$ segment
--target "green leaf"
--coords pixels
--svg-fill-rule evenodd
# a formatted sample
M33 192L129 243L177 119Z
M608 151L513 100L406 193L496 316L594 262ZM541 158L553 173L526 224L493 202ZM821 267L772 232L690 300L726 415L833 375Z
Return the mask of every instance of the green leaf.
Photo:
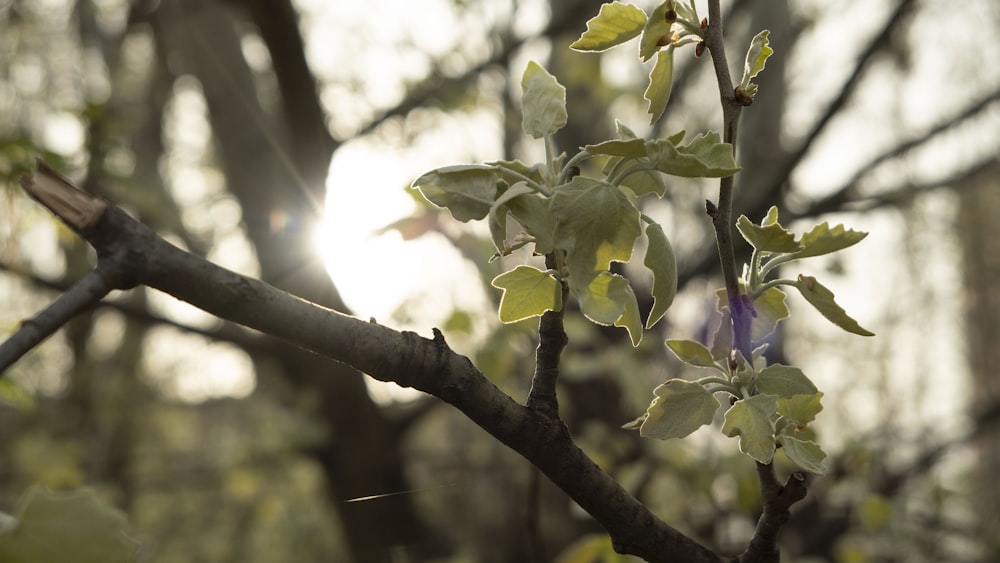
M540 184L544 183L543 166L542 164L527 165L519 160L499 160L485 163L500 169L510 171L526 177Z
M757 389L761 393L776 395L782 398L790 398L796 395L813 395L817 393L816 387L800 369L780 364L773 364L760 371L757 375Z
M685 437L704 425L711 423L720 405L719 401L700 384L680 379L672 379L654 389L656 397L647 410L646 417L640 428L640 436L662 439L681 438Z
M632 138L630 139L609 140L593 145L586 145L585 149L592 154L597 155L604 155L634 158L639 158L647 156L646 142L644 139Z
M628 282L624 277L605 271L601 271L585 287L578 291L581 310L586 317L597 324L610 325L620 319L626 311L626 307L629 301L630 289ZM634 293L630 296L634 299Z
M668 174L684 177L724 177L737 173L741 168L736 165L731 144L722 142L718 132L710 132L696 136L688 145L676 146L673 138L651 141L647 141L647 152L656 169Z
M139 544L126 535L127 520L125 514L100 500L91 489L81 489L70 492L53 492L33 486L23 495L18 504L16 526L0 535L0 561L7 563L123 563L133 561Z
M778 407L778 397L774 395L760 394L736 402L725 414L725 421L722 428L722 433L730 437L739 436L740 450L759 462L766 464L771 462L775 449L774 424L773 419Z
M608 152L602 152L604 143L587 146L588 150L593 147L601 147L591 154L608 154L612 156L606 163L602 170L606 177L620 165L625 156L636 158L638 162L649 162L648 158L642 158L646 156L645 140L637 140L634 132L620 122L616 120L619 141L639 141L630 145L611 145L607 147ZM665 192L664 176L656 170L641 170L628 175L619 184L629 189L638 196L654 193L661 197ZM615 150L624 151L625 155L615 156L610 152ZM679 136L683 139L683 131Z
M673 7L674 0L664 0L650 15L644 26L640 43L640 57L643 62L647 61L662 47L671 43L673 39L673 33L671 29L673 22L665 20L667 11Z
M671 93L673 68L674 51L672 47L657 53L657 58L649 77L649 84L644 94L644 99L648 100L649 106L647 112L651 115L650 124L655 123L662 115L666 108Z
M752 100L757 92L757 85L751 83L751 80L759 74L765 67L766 61L773 51L769 46L769 30L763 30L754 37L746 55L745 62L744 73L740 84L736 90Z
M778 208L775 206L771 206L765 216L762 220L760 224L763 228L764 227L778 223Z
M659 224L649 224L646 228L648 243L644 264L653 273L653 284L651 293L654 299L646 324L647 329L655 325L664 315L672 303L677 292L678 282L678 275L676 259L671 245L662 228Z
M534 193L521 195L507 202L507 208L528 234L534 238L536 253L544 255L552 251L554 247L553 237L554 223L549 211L550 200L538 194Z
M810 304L825 317L833 323L846 331L863 336L874 336L874 334L862 327L852 318L835 302L833 293L827 288L818 282L814 277L799 275L795 286Z
M497 276L490 284L503 290L499 310L499 317L502 322L509 323L540 315L549 310L560 310L562 306L562 293L559 281L549 274L532 267L521 265L510 271Z
M817 444L811 441L802 440L789 436L784 436L782 439L783 451L788 457L801 468L811 473L822 475L825 471L823 460L828 456Z
M745 240L758 251L781 253L792 253L800 251L802 247L795 239L794 235L776 222L765 226L758 226L751 222L744 214L737 219L737 228Z
M420 190L427 199L438 206L448 208L455 219L465 222L484 218L488 214L496 196L497 188L500 177L495 167L488 165L454 165L436 169L422 175L412 183L412 187Z
M713 367L715 364L714 359L709 349L702 344L698 342L690 340L667 340L665 345L682 361L695 367Z
M625 292L626 294L624 311L621 316L614 324L616 326L626 328L628 332L633 346L638 346L641 341L643 333L643 327L636 297L633 290L626 280Z
M770 288L753 301L754 314L751 323L751 339L754 346L764 342L775 330L780 321L789 316L789 310L785 302L785 293L778 288Z
M489 218L488 222L495 247L500 255L504 255L508 254L510 250L506 243L507 230L506 225L506 220L509 210L507 204L512 200L517 197L534 193L527 183L522 181L511 186L498 197L489 210Z
M779 398L779 404L778 413L785 417L800 427L805 426L812 422L816 416L823 408L821 402L823 392L817 392L807 395L797 395L787 398Z
M630 259L635 241L641 233L640 214L633 202L620 190L609 183L578 176L566 184L557 187L550 203L550 215L555 224L554 237L557 246L566 250L571 288L575 291L588 284L597 271L607 271L612 261L626 262ZM616 315L608 323L618 320Z
M624 4L616 1L602 5L598 14L587 22L587 29L578 40L571 44L570 48L575 50L596 52L603 51L628 41L637 36L641 33L646 23L646 15L642 10L630 4Z
M565 126L568 117L566 109L566 90L555 78L536 62L530 61L527 66L522 76L522 125L525 132L536 139L552 134Z
M869 233L845 229L844 225L837 225L831 228L826 221L815 226L808 232L803 235L800 242L801 250L795 253L794 258L798 259L828 254L852 246L865 238Z

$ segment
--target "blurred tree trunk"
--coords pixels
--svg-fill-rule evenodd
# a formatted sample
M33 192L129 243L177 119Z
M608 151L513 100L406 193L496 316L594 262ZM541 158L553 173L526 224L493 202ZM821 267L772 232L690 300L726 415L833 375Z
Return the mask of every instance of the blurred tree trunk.
M973 395L971 399L973 412L988 421L985 427L978 429L975 446L979 459L979 477L973 486L974 503L981 527L979 535L985 550L984 560L996 560L1000 555L1000 540L997 535L1000 525L1000 516L996 509L1000 502L1000 485L997 480L1000 469L1000 431L995 414L1000 407L1000 370L995 357L996 347L1000 339L1000 231L997 221L1000 216L1000 166L995 165L967 180L968 184L962 192L958 225L964 260L964 283L967 356L971 375Z
M306 299L341 311L346 310L312 245L313 226L320 216L328 166L335 144L326 129L314 79L309 71L295 13L289 1L249 1L245 5L269 50L282 99L271 114L261 103L255 78L242 53L237 25L243 15L232 5L217 1L181 0L163 3L154 17L154 30L179 73L191 73L200 81L207 103L221 167L229 188L240 203L247 232L255 248L263 280ZM277 358L282 373L299 387L319 396L319 412L331 437L312 452L327 474L331 504L340 515L356 561L383 561L388 546L421 541L424 533L405 494L378 502L344 503L351 498L406 489L395 432L379 408L369 398L362 374L350 368L292 348Z

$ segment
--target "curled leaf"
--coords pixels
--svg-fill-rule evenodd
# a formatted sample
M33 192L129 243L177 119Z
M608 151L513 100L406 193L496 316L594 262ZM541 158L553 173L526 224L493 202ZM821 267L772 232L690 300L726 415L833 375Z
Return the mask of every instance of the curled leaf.
M646 23L646 15L642 10L630 4L623 4L616 1L602 5L598 14L587 22L587 29L578 40L571 44L570 48L574 50L600 52L626 42L639 35L642 31Z

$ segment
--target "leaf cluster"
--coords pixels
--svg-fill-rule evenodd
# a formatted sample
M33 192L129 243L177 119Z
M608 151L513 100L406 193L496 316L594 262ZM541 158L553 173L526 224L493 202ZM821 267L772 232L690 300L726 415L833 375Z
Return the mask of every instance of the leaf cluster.
M664 176L692 177L722 177L738 172L731 147L713 132L698 135L685 144L683 131L663 139L647 140L638 138L628 127L618 123L618 138L584 147L568 162L564 155L552 156L552 135L567 123L565 88L536 62L529 63L522 77L522 126L527 135L544 140L550 156L546 162L528 166L518 160L448 166L429 171L412 183L432 203L447 208L458 221L487 220L498 257L530 245L534 255L553 255L556 267L545 271L523 264L494 278L493 285L503 291L498 313L502 322L514 322L563 308L562 287L566 286L578 302L584 315L594 323L626 327L635 346L640 342L644 328L651 328L667 311L677 290L677 269L672 247L662 227L640 211L637 200L646 195L662 196L665 191ZM611 271L612 264L631 261L636 242L645 235L647 245L643 265L653 274L653 308L643 324L635 292L627 278ZM606 160L598 178L578 175L579 165L592 157Z

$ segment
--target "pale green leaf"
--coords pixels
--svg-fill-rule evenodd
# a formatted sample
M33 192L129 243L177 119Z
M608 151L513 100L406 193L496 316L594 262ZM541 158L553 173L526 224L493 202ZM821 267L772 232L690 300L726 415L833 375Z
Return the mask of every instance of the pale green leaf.
M510 271L499 275L491 282L493 286L503 290L499 310L499 317L502 322L509 323L540 315L549 310L560 310L562 306L562 293L559 282L552 275L529 266L521 265Z
M779 398L779 405L778 412L798 426L805 426L812 422L816 416L823 408L821 402L824 393L818 391L808 395L797 395L787 398Z
M625 308L620 318L613 324L616 326L626 328L628 332L633 346L638 346L641 341L643 333L643 326L637 300L633 290L626 280L625 293L626 293Z
M646 143L645 139L631 138L627 139L611 140L592 145L586 145L585 149L592 154L597 155L604 155L637 158L645 157L647 154Z
M715 365L714 359L709 349L702 344L698 342L690 340L667 340L666 345L680 360L688 364L698 367L711 367Z
M746 55L745 62L744 73L740 84L736 89L750 99L754 98L758 87L750 82L765 68L766 61L773 51L770 47L768 38L769 34L769 30L763 30L754 37Z
M500 195L492 205L489 211L489 215L488 222L492 237L495 247L500 255L505 255L509 253L509 249L506 243L507 229L506 219L509 211L507 204L512 200L520 196L535 193L526 183L522 181L511 186Z
M637 36L641 33L646 23L646 15L642 10L630 4L623 4L616 1L602 5L598 14L587 22L587 29L578 40L571 44L569 48L581 51L602 51L628 41Z
M630 259L635 241L641 233L640 214L634 203L618 188L609 183L578 176L566 184L557 187L550 203L550 215L555 224L554 237L560 247L566 250L571 288L577 291L591 280L597 271L606 271L612 261L626 262ZM606 322L611 323L618 319L617 315Z
M754 347L768 339L775 330L779 322L789 316L789 310L785 302L785 293L779 289L771 287L753 301L753 316L751 322L751 339Z
M646 417L640 428L640 436L662 439L681 438L685 437L704 425L711 423L720 405L719 401L700 384L679 379L672 379L654 389L656 397L647 410Z
M828 254L852 246L865 238L869 233L845 229L844 225L837 225L831 228L826 221L815 226L800 238L801 250L795 253L794 258L804 258Z
M678 283L678 275L676 259L672 247L661 226L655 223L647 225L646 232L648 243L644 264L653 273L653 284L651 293L654 299L646 324L647 329L655 325L664 315L672 303L677 291Z
M89 488L68 492L52 492L39 487L32 487L23 495L18 504L16 526L0 536L0 561L8 563L122 563L133 561L139 545L126 535L126 514L102 501Z
M811 441L802 440L789 436L784 436L782 440L783 450L788 457L801 468L811 473L822 475L825 471L824 460L828 455L817 444Z
M771 206L765 216L761 221L760 225L764 227L778 223L778 208L775 206Z
M673 22L666 19L666 13L672 6L675 0L664 0L650 15L644 26L640 42L640 57L643 62L647 61L662 47L670 44L675 39L671 29Z
M767 464L771 462L775 450L774 419L778 406L778 397L774 395L760 394L736 402L725 414L725 421L722 428L722 433L730 437L739 436L739 446L741 451L759 462Z
M455 165L436 169L422 175L412 183L412 187L419 189L428 200L438 206L447 208L456 219L464 222L481 219L487 216L494 202L500 177L495 167L488 165Z
M543 255L552 251L554 247L553 235L554 221L549 212L550 200L536 193L519 195L506 203L509 211L522 227L534 240L536 253Z
M688 145L675 146L674 138L650 141L646 142L647 152L656 169L668 174L684 177L723 177L732 175L740 170L735 161L731 144L722 142L718 132L710 132L696 136Z
M799 275L795 286L810 304L825 317L833 323L846 331L863 336L874 336L874 334L862 327L852 318L835 302L833 293L827 288L818 282L814 277Z
M650 124L655 123L662 115L666 108L672 89L672 84L674 49L670 48L658 52L655 64L649 75L649 84L644 94L644 98L649 102L647 113L651 115Z
M568 117L566 109L566 90L555 78L536 62L530 61L527 66L522 76L522 125L525 132L534 138L540 138L554 133L565 126Z
M779 253L793 253L798 251L802 248L796 240L794 235L776 222L765 226L759 226L751 222L744 214L737 219L737 228L745 240L752 246L759 251Z
M598 272L585 287L577 291L581 310L586 317L597 324L610 325L619 320L625 312L629 297L630 288L627 280L623 277L606 271ZM630 296L634 299L634 293Z
M780 364L773 364L760 371L757 375L757 389L761 393L776 395L782 398L790 398L796 395L814 395L818 391L812 382L800 369Z

